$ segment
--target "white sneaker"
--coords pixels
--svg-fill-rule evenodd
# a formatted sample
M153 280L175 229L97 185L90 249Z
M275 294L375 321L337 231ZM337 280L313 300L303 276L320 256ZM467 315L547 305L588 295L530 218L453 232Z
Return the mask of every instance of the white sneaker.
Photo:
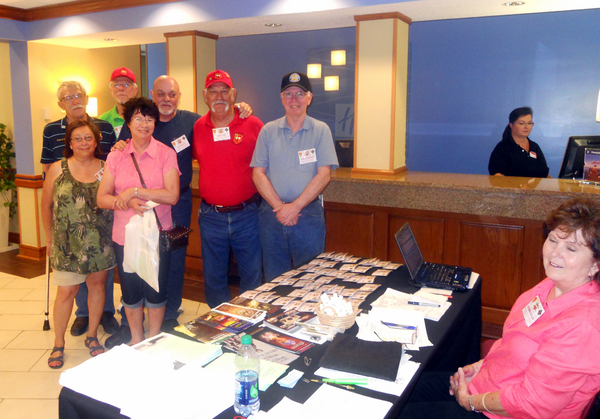
M181 305L177 311L177 312L181 314L182 313L184 312L184 307L182 306Z

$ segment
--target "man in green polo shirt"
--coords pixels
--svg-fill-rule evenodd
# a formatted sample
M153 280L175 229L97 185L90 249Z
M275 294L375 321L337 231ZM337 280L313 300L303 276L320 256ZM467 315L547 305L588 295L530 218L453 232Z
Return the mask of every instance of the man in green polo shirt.
M107 121L113 126L117 139L124 123L123 114L123 104L127 102L130 99L136 97L138 90L134 73L129 69L125 67L121 67L114 70L111 75L109 87L112 96L116 103L115 107L101 115L100 119Z

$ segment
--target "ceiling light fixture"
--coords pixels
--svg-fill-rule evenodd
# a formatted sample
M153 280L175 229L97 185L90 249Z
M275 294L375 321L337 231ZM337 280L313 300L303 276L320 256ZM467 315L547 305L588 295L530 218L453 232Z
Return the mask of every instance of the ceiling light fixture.
M525 2L519 1L510 1L512 2L503 3L504 6L518 6L525 5Z
M283 26L279 23L268 23L266 24L265 25L265 26L270 27L278 27Z
M111 42L115 42L119 40L115 38L114 38L104 38L104 41Z

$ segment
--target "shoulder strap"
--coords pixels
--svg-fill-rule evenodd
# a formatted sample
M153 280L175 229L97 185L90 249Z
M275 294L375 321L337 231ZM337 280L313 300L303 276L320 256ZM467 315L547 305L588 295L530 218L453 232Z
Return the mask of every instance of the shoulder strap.
M146 190L147 188L138 165L135 157L133 153L130 154L139 177L142 185ZM162 226L160 222L159 218L155 210L155 208L153 208L153 212L154 212L156 218L159 231L162 230Z

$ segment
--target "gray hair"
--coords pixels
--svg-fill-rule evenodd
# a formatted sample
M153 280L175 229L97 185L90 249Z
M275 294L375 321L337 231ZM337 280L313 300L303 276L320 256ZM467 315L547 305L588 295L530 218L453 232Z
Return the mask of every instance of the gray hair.
M70 88L72 89L81 91L83 94L87 96L87 93L85 88L80 82L76 81L63 81L59 86L57 92L57 97L60 102L61 98L62 90Z

